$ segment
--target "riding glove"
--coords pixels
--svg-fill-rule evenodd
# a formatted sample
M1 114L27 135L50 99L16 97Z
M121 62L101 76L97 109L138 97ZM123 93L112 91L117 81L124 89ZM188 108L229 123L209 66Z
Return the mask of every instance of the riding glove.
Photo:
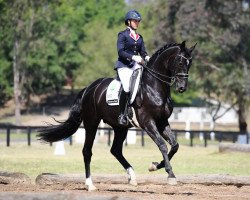
M149 62L150 58L150 56L146 56L145 59L146 62Z
M132 60L133 60L138 63L141 63L142 61L142 60L141 56L135 55L133 57L132 55Z

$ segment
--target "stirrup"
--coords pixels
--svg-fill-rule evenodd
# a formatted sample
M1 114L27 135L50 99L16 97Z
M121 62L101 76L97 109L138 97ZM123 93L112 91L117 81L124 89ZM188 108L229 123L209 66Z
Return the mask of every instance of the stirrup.
M118 122L120 125L124 125L125 126L129 124L128 121L127 116L123 114L120 114L118 118Z

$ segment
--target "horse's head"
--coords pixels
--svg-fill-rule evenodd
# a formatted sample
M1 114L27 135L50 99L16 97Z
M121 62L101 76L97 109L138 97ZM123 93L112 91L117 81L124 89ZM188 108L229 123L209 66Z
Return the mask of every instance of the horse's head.
M148 63L149 67L146 67L150 74L157 79L162 82L166 83L171 86L174 81L176 84L176 90L180 92L181 93L185 91L187 86L188 76L188 72L190 68L192 63L192 59L191 54L194 49L196 45L196 44L192 47L190 49L185 47L185 41L180 44L175 44L177 43L166 45L160 49L155 53L153 55Z
M188 77L188 73L190 68L192 64L192 58L191 54L194 49L196 45L196 44L192 47L189 49L190 48L186 48L185 41L183 41L179 46L180 50L179 51L176 55L174 61L174 63L171 70L172 72L171 76L172 76L175 78L176 90L181 93L185 91L187 87Z

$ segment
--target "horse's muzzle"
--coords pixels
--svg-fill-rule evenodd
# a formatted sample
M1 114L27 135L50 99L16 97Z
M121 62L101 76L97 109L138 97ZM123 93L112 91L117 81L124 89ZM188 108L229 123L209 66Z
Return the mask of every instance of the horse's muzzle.
M186 91L186 88L184 87L179 87L178 90L179 93L182 93Z

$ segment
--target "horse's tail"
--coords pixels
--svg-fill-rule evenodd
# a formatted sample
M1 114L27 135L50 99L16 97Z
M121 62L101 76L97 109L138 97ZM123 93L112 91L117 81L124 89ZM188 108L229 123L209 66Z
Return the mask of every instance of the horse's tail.
M80 125L82 121L82 100L86 90L86 88L83 89L83 90L79 92L75 101L70 110L69 116L67 120L63 122L60 122L56 121L60 124L54 125L50 124L50 125L44 128L39 129L38 132L39 132L38 136L39 140L42 140L46 142L54 142L66 139L75 133Z

